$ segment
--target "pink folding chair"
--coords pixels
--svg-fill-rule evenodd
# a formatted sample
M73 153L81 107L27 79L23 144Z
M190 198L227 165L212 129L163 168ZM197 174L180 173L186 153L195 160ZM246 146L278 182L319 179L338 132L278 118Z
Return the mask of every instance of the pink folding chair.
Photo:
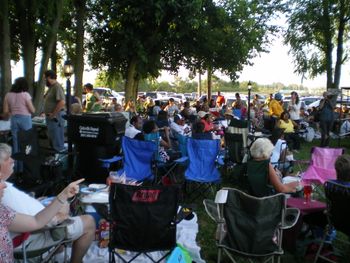
M311 159L310 164L306 171L303 173L302 177L303 181L308 181L311 183L320 184L324 184L328 180L332 180L336 179L335 162L338 156L342 155L344 152L344 148L329 148L313 147L311 150Z

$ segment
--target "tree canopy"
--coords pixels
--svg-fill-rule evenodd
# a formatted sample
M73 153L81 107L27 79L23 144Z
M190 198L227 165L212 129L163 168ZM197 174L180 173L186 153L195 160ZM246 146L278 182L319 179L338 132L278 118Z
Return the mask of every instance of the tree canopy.
M291 45L290 53L293 55L296 67L295 71L300 74L308 74L311 78L323 73L327 73L327 89L332 88L339 88L339 84L341 75L341 66L348 58L349 46L346 44L349 39L350 19L350 0L307 0L303 1L293 0L289 0L288 26L285 36L285 42Z

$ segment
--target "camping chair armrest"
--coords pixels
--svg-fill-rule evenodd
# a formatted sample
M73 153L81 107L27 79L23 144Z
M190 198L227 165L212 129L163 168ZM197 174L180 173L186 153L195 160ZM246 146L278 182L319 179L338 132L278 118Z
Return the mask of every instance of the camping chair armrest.
M285 216L283 221L283 225L280 227L283 229L288 229L293 227L297 222L299 218L300 214L300 210L296 208L286 208L285 212Z
M60 223L56 225L52 226L46 226L38 230L31 232L31 234L39 233L51 230L62 228L64 228L74 223L75 222L71 219L68 218L66 219Z
M204 199L203 202L205 209L210 218L213 220L217 223L224 223L219 221L223 221L219 219L221 218L220 217L219 210L219 205L212 200L208 199Z
M121 156L113 156L112 158L108 159L100 159L98 160L102 162L102 167L106 168L108 169L112 163L113 163L123 160L123 157Z

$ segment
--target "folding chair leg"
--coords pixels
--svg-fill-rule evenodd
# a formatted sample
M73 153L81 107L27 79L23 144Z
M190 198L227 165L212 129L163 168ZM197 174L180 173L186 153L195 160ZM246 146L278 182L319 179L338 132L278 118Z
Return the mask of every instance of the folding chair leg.
M322 249L324 245L324 244L327 234L325 234L319 247L314 260L314 263L317 263L319 257Z
M217 263L220 263L221 261L222 253L222 249L220 248L218 248L218 254Z

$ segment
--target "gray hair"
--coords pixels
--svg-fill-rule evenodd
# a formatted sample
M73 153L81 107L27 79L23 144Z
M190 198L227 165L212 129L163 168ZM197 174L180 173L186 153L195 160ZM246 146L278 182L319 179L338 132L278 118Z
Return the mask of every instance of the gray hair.
M270 158L272 152L274 148L274 147L270 140L266 138L259 138L253 143L250 149L251 156L254 158L261 158L266 159Z
M2 165L7 158L11 156L12 152L12 150L10 146L4 143L0 143L0 165Z

